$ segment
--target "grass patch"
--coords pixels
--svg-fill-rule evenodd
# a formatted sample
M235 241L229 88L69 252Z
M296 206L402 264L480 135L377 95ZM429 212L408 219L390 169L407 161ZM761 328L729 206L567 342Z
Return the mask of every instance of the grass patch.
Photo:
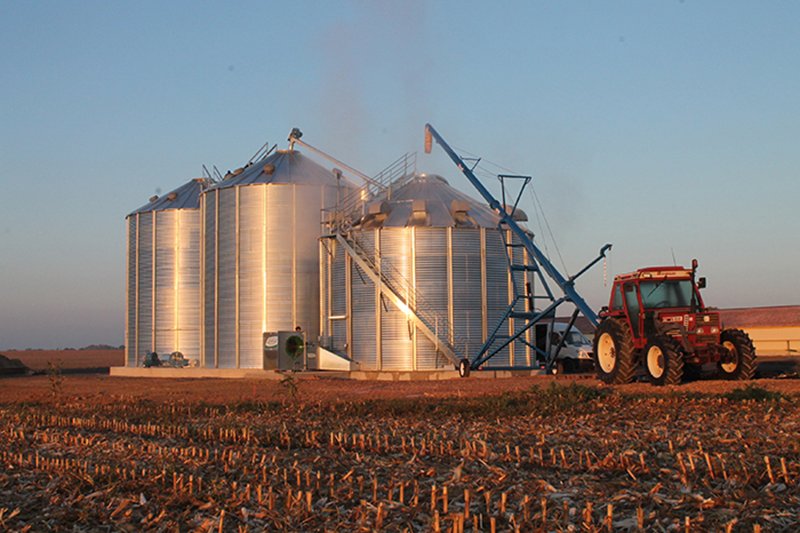
M774 402L786 399L786 398L782 393L768 390L751 384L745 387L735 389L727 393L722 394L722 397L727 399L730 401L748 401L750 400L758 402L770 401Z
M275 401L243 400L227 406L230 411L236 413L249 413L253 414L272 413L282 410L282 406L281 402Z
M459 398L426 398L367 400L359 402L344 402L335 408L338 413L349 416L402 417L408 416L427 417L438 417L461 416L467 418L490 418L520 416L535 414L546 416L571 412L584 412L589 409L593 409L597 402L615 393L609 389L602 389L573 383L567 387L552 383L546 388L534 387L526 391L514 392L483 396Z
M545 389L534 389L535 400L542 408L561 412L586 408L587 404L607 397L613 393L611 389L592 387L572 382L569 386L564 386L552 383Z

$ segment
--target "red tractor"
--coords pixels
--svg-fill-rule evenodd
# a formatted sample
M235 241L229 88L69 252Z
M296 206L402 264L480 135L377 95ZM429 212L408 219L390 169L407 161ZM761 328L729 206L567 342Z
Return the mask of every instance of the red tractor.
M722 329L719 312L706 309L699 290L706 286L706 278L695 279L697 261L693 260L691 269L680 267L649 267L615 277L608 307L601 310L599 316L601 320L594 338L594 350L595 364L599 379L607 383L619 384L632 382L641 367L651 383L658 385L680 384L685 374L699 374L702 365L715 362L722 377L732 380L747 380L753 378L756 368L756 355L752 341L744 331L737 329Z

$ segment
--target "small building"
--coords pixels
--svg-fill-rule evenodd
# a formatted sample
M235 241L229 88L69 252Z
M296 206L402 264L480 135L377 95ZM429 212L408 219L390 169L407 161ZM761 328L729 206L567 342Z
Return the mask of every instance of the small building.
M746 331L755 344L757 356L769 356L798 355L800 351L800 305L793 306L778 306L720 309L722 325L726 328L738 328Z

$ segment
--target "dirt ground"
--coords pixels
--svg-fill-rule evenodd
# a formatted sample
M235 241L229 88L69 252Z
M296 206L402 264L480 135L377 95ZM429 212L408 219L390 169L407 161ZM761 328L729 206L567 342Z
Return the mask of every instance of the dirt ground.
M7 357L19 359L29 368L33 370L47 370L49 361L63 369L85 369L104 368L112 366L119 366L124 364L124 350L9 350L1 352Z
M640 384L609 388L589 378L541 377L410 382L373 382L297 376L290 384L272 380L172 379L122 378L103 375L40 375L0 380L0 530L27 531L373 531L588 531L799 531L800 515L800 380L757 380L748 384L707 380L662 389Z
M158 379L113 377L105 375L66 375L61 377L60 392L62 397L88 400L98 404L139 399L147 399L161 402L178 401L184 403L224 403L248 401L282 401L290 395L289 388L275 380L241 379ZM529 390L533 387L546 387L553 383L565 385L573 383L604 389L609 387L588 376L532 377L519 377L500 379L471 378L436 381L395 382L381 381L360 381L299 376L295 379L297 398L306 401L329 403L375 399L422 399L478 397ZM715 380L701 380L671 387L653 387L645 383L637 383L613 388L620 393L633 395L646 394L663 395L678 394L722 394L744 386L743 382L734 382ZM52 394L52 379L45 375L0 379L1 403L47 401ZM749 383L768 390L790 395L800 395L800 379L761 379Z

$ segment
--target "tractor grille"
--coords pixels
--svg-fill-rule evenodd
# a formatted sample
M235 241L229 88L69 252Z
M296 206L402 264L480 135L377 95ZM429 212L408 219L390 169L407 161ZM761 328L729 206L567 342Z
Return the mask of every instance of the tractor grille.
M696 324L698 328L702 327L705 333L701 335L697 335L697 344L710 344L717 343L719 338L719 330L720 322L718 314L709 314L707 315L698 315ZM715 328L716 332L711 334L711 328ZM709 321L705 322L704 317L709 317Z

